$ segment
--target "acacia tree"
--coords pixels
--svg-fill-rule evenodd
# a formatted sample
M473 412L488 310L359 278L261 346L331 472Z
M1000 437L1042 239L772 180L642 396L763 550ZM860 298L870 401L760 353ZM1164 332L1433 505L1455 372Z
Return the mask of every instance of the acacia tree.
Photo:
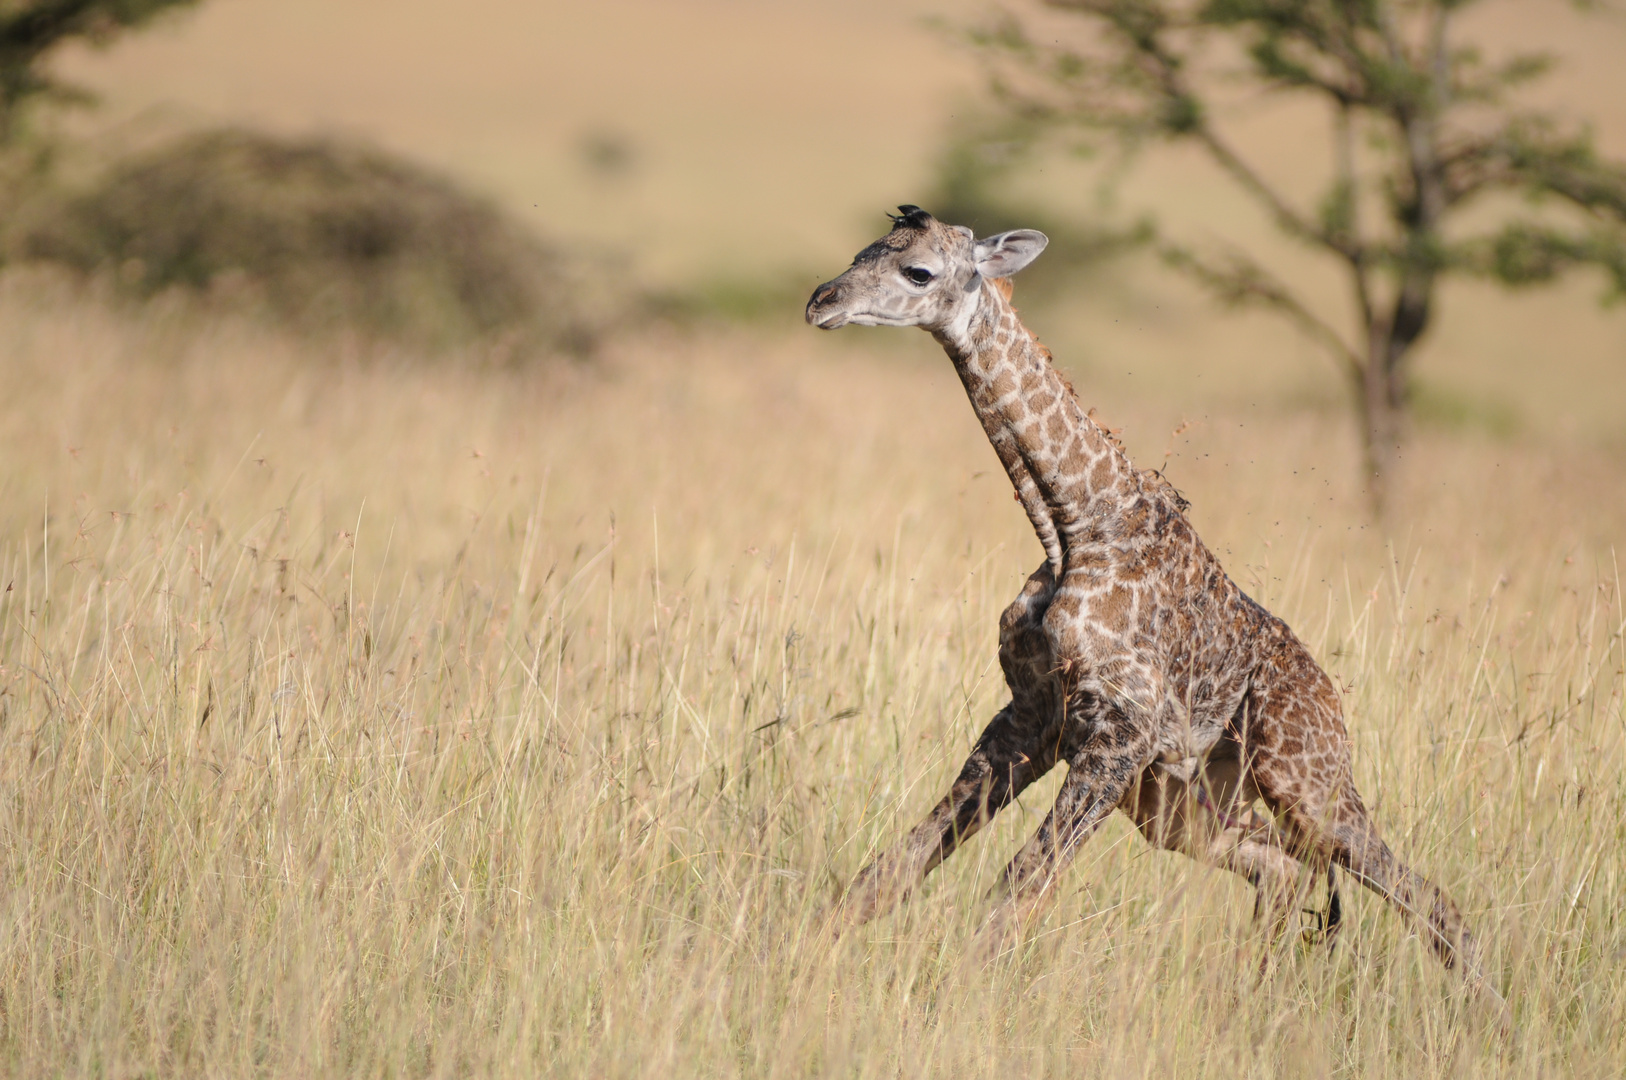
M33 98L73 96L70 90L52 77L45 67L50 54L64 43L74 39L105 43L124 31L138 27L168 9L195 4L199 0L0 0L0 147L16 138L22 107Z
M1360 416L1369 491L1379 513L1404 425L1414 349L1432 322L1439 280L1452 274L1488 277L1516 287L1542 281L1587 264L1606 271L1611 299L1626 295L1626 167L1600 158L1588 131L1512 101L1512 91L1550 69L1553 58L1532 53L1489 65L1472 45L1455 40L1454 21L1473 0L1042 0L1044 6L1088 23L1074 44L1056 39L1070 19L1054 17L1043 35L1013 17L979 39L998 59L995 90L1028 123L1072 126L1115 136L1126 148L1154 138L1195 144L1291 238L1337 262L1347 279L1353 319L1325 316L1255 255L1243 249L1202 250L1162 233L1156 238L1164 259L1233 304L1262 306L1289 319L1321 345L1338 364ZM1324 101L1335 147L1332 180L1315 208L1298 206L1228 140L1215 121L1217 94L1238 86ZM1463 212L1488 202L1496 213L1474 215L1481 228L1469 231ZM1494 199L1496 193L1523 195L1526 201Z

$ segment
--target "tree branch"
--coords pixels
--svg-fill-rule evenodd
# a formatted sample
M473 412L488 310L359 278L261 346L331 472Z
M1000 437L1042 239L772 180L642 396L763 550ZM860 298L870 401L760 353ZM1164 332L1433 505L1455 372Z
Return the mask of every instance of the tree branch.
M54 0L24 8L0 19L0 53L33 56L49 47L65 35L83 31L86 20L100 4L100 0Z
M1225 253L1225 265L1209 262L1187 247L1163 242L1157 249L1167 265L1188 275L1213 292L1224 302L1238 306L1256 305L1274 310L1286 316L1307 335L1322 345L1332 356L1344 375L1360 385L1366 367L1361 355L1330 325L1318 316L1283 283L1246 255L1234 250Z
M1440 161L1447 186L1448 202L1459 203L1487 190L1525 188L1535 193L1550 193L1591 214L1616 223L1626 223L1626 166L1603 160L1596 153L1589 133L1557 134L1551 121L1537 114L1519 114L1506 121L1499 129L1487 135L1462 138L1442 152Z
M198 0L25 0L20 4L7 4L0 12L0 142L3 138L8 115L23 98L52 90L55 84L37 65L42 57L68 38L106 39L118 30L135 27L154 18L168 8L194 4Z
M1346 245L1357 255L1347 255L1358 313L1363 327L1370 328L1374 317L1374 308L1369 277L1371 267L1365 244L1361 240L1359 213L1359 194L1355 159L1354 130L1351 104L1340 101L1337 106L1335 138L1335 198L1340 205L1341 226L1330 220L1326 226L1328 233L1335 233L1341 227L1347 237Z

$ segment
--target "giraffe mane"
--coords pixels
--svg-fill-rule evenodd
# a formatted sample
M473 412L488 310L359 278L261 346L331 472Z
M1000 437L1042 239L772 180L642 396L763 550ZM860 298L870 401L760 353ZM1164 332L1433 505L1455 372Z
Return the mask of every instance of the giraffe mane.
M1076 399L1078 395L1069 377L1055 363L1053 353L1020 318L1019 311L1013 301L1014 277L991 279L991 283L1018 317L1019 323L1027 333L1041 356L1055 371L1066 391ZM1099 428L1110 443L1122 453L1124 448L1117 437L1119 429L1112 429L1096 419L1096 410L1093 406L1087 413L1087 420Z

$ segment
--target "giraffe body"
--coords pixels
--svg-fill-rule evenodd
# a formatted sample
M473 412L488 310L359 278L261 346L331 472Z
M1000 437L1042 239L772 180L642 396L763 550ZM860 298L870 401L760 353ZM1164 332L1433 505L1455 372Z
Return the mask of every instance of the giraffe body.
M1480 975L1476 944L1452 900L1396 859L1377 833L1354 786L1340 697L1326 674L1290 628L1236 587L1184 517L1185 501L1156 472L1136 470L1108 432L1083 411L1072 388L1012 308L1008 279L1042 251L1044 236L1026 229L982 239L905 205L889 234L859 253L849 271L814 290L807 321L828 330L847 324L920 326L933 334L949 357L1047 555L1000 619L1000 661L1012 697L987 726L950 790L920 825L858 875L843 901L849 922L865 922L903 898L944 858L1032 782L1063 761L1069 769L1049 816L1006 868L990 935L1038 907L1079 845L1115 807L1125 810L1149 841L1243 874L1258 888L1258 909L1279 933L1312 878L1335 864L1389 900L1421 929L1436 953L1494 1001L1505 1026L1507 1010ZM1252 810L1262 800L1270 817Z

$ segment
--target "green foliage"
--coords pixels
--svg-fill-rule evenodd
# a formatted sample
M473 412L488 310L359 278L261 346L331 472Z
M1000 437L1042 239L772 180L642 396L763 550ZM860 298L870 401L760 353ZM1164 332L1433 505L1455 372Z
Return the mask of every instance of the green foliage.
M590 349L596 331L585 283L572 277L564 260L489 203L465 193L447 181L375 150L331 141L286 141L238 130L221 130L187 138L115 165L89 190L45 201L16 232L11 247L21 259L54 261L88 274L107 273L125 293L143 298L170 289L263 308L277 320L308 329L347 328L433 350L492 340L521 351Z
M141 26L170 9L194 5L199 0L0 0L0 145L11 140L16 134L19 109L35 97L73 97L79 95L53 78L46 69L45 59L59 46L70 40L83 40L102 45L124 31Z
M1611 276L1611 288L1605 299L1615 300L1626 294L1626 250L1617 237L1601 231L1592 234L1570 232L1527 221L1516 221L1508 224L1499 232L1464 248L1463 260L1507 285L1516 286L1546 282L1577 266L1592 264L1602 266Z
M1322 315L1261 261L1238 251L1205 252L1174 237L1158 237L1168 265L1191 275L1229 303L1258 305L1290 318L1328 349L1347 379L1364 422L1370 485L1376 499L1402 428L1414 347L1432 323L1436 283L1445 274L1474 275L1521 287L1590 265L1611 279L1611 297L1626 294L1626 165L1599 156L1589 132L1512 102L1512 92L1553 68L1552 57L1529 53L1488 65L1475 47L1452 40L1453 19L1468 0L1315 0L1047 0L1047 6L1079 16L1091 29L1076 46L1049 32L1041 44L1012 18L978 40L1004 64L995 91L1026 123L1107 136L1130 148L1154 138L1194 142L1292 237L1340 264L1352 283L1353 321ZM1238 153L1213 121L1212 96L1226 84L1325 102L1336 145L1333 177L1315 209L1307 212L1274 188L1264 171ZM1499 194L1524 196L1543 206L1540 218L1495 221L1481 233L1463 233L1463 210ZM1346 321L1362 329L1354 341L1335 328Z

